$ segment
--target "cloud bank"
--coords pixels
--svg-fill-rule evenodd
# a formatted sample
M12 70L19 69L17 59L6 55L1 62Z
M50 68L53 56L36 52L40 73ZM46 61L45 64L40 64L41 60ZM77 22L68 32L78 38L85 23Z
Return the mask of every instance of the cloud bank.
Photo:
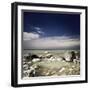
M79 48L80 44L80 42L79 38L70 36L58 36L44 37L40 37L40 36L39 32L38 34L36 33L32 33L34 32L30 33L24 32L23 35L24 36L23 43L24 49L75 49Z
M32 33L24 32L23 37L24 40L29 40L36 39L40 37L40 35L36 33Z

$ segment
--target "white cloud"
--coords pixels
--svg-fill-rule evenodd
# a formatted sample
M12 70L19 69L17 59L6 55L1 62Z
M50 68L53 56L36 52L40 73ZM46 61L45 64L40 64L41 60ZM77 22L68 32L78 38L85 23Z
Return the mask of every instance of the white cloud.
M39 38L39 37L33 40L25 40L24 43L24 48L27 49L63 49L66 48L64 49L69 48L73 48L79 46L80 46L80 40L77 38L72 38L68 36L56 36L52 37L47 37Z
M34 29L38 30L42 30L41 29L40 27L34 27Z
M37 33L42 34L44 34L44 32L40 30L37 30Z
M36 32L40 34L44 34L44 31L43 33L42 28L38 27L33 27L36 31Z
M36 33L32 33L24 32L23 35L24 40L29 40L36 39L40 37L40 35Z

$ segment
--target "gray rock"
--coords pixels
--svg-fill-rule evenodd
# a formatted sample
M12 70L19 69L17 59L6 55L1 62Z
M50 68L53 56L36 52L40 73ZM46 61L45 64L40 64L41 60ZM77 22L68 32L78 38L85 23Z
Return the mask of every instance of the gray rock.
M72 63L75 58L76 60L76 56L74 51L68 51L70 52L66 52L64 56L64 57L66 61L71 61Z

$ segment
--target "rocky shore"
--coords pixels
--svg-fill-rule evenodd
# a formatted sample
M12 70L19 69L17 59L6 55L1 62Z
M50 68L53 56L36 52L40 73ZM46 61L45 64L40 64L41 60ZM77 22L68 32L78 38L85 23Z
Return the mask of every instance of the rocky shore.
M47 76L55 76L70 75L80 75L80 52L78 51L67 51L65 52L61 55L55 55L55 53L47 52L49 51L44 51L43 54L36 54L32 53L24 54L23 57L23 63L22 68L23 66L22 71L23 71L22 74L23 78L28 77L32 77Z

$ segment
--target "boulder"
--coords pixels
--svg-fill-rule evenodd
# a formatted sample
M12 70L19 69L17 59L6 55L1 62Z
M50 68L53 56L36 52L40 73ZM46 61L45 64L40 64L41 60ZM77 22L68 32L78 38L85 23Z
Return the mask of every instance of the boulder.
M36 58L40 58L39 57L38 55L29 53L26 57L25 55L24 57L27 62L31 61Z
M73 59L76 59L76 56L74 51L71 51L71 55L72 55L71 59L73 62Z
M31 60L35 58L39 58L39 56L35 54L34 54L32 55L31 56Z
M72 62L75 58L76 60L76 56L74 51L70 51L72 52L66 52L64 56L65 60L67 61L71 61Z

